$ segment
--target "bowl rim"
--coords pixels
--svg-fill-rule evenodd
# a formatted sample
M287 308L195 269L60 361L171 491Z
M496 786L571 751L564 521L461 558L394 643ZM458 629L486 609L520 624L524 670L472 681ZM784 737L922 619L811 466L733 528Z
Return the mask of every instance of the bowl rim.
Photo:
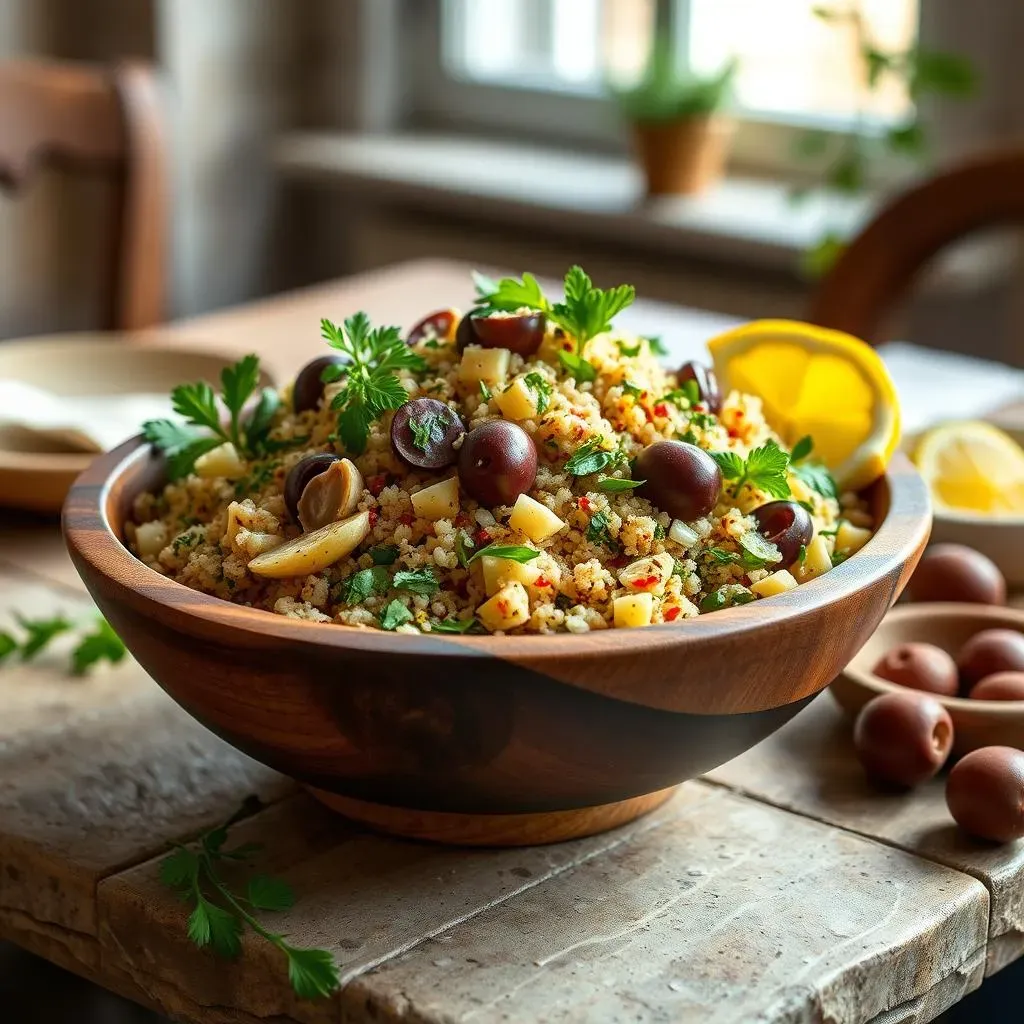
M135 595L138 600L173 617L180 626L195 622L267 638L312 643L320 648L387 654L402 650L420 657L502 658L526 668L550 665L553 659L586 660L596 666L610 656L651 655L707 640L737 640L765 625L796 622L844 600L865 587L891 577L895 601L898 576L895 572L924 547L931 529L930 499L923 480L906 457L897 453L880 483L888 487L888 511L863 549L828 573L783 594L676 623L657 624L640 629L605 629L582 634L488 635L422 633L415 635L288 618L262 609L250 608L195 590L161 575L137 558L114 533L106 511L114 484L136 463L149 456L151 447L139 435L95 459L73 484L63 508L62 527L66 543L75 560L88 563L96 573ZM879 560L861 556L873 547L884 555ZM188 608L174 598L188 595Z
M927 617L941 619L957 619L969 616L991 620L991 628L1014 626L1024 632L1024 609L964 602L921 602L892 609L886 616L880 629L887 624ZM988 701L966 697L953 697L928 693L949 710L976 714L990 714L999 717L1012 717L1024 714L1024 701ZM862 652L858 653L841 674L851 682L878 695L894 692L907 692L908 688L881 678L868 670L859 668L856 663Z

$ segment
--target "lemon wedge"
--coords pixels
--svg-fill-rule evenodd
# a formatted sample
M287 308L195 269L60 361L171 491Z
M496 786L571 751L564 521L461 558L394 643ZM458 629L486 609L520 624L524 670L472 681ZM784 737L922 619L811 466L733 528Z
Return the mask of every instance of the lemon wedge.
M977 421L947 422L929 430L920 439L914 453L914 461L931 488L937 506L995 516L1024 513L1024 449L1011 437L991 424Z
M847 334L796 321L760 319L725 333L707 343L723 387L760 396L767 421L790 448L803 436L812 435L815 456L831 470L841 490L860 490L882 475L899 441L899 406L895 388L881 359L869 345Z

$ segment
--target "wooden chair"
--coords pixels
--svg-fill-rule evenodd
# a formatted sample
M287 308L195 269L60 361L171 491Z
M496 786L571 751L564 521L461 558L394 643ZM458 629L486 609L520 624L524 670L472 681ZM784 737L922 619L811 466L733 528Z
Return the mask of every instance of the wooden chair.
M946 245L981 229L1024 222L1024 148L984 154L918 184L891 200L849 245L820 284L812 303L809 319L814 323L848 332L874 343L884 317L906 293L919 270Z
M115 176L120 186L108 322L103 326L127 330L144 328L160 322L164 315L166 278L168 204L166 146L158 83L150 67L130 62L110 69L32 60L0 63L0 187L15 191L25 185L39 165L57 165L77 171Z

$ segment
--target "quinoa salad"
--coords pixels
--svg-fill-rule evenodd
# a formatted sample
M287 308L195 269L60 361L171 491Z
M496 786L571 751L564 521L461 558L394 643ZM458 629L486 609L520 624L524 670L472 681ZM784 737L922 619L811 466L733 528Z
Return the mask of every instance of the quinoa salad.
M767 423L758 396L720 389L714 369L698 362L667 370L661 340L619 331L612 321L635 297L631 286L601 290L576 266L566 276L562 301L549 299L531 275L494 281L476 275L478 302L465 314L443 308L426 316L407 334L357 313L340 325L322 321L325 351L279 391L259 388L259 360L250 355L224 372L219 393L206 383L181 385L172 395L178 419L147 422L143 435L166 459L168 481L160 491L139 495L125 533L130 548L148 566L183 585L232 602L312 622L404 632L554 633L671 624L684 630L688 619L786 592L831 570L866 544L875 524L859 496L840 492L806 436L787 446Z

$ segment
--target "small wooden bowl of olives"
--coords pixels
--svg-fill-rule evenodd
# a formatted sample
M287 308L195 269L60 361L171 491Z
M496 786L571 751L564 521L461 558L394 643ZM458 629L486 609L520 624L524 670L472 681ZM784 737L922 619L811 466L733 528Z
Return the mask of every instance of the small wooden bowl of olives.
M954 753L958 754L993 745L1024 749L1024 611L999 606L974 603L929 602L902 606L890 611L879 627L832 685L831 692L844 708L854 714L877 695L918 690L936 698L949 714L955 730Z

